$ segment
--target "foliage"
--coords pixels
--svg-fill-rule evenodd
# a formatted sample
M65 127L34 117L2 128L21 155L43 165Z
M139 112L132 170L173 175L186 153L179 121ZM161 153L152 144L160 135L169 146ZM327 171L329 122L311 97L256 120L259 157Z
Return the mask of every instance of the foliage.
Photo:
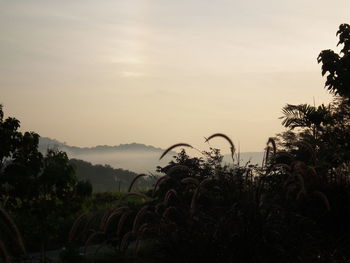
M338 45L344 45L339 55L331 50L325 50L321 52L318 58L318 62L322 64L322 75L328 74L325 86L335 96L332 103L328 105L312 106L307 104L293 105L287 104L282 111L284 115L282 123L289 130L277 136L280 148L290 153L296 158L303 161L317 163L317 169L321 169L325 172L330 169L336 168L344 162L350 161L350 147L348 140L350 133L350 104L349 100L350 92L350 58L349 54L350 40L350 27L346 24L341 24L337 33L339 37ZM312 152L315 158L310 158L307 161L305 157L306 152ZM299 146L295 147L297 143Z
M224 262L236 261L241 262L278 262L283 259L293 263L295 258L306 258L312 255L312 251L317 240L315 222L299 212L297 208L286 209L296 204L293 198L287 198L287 187L281 187L289 180L295 196L301 189L299 182L294 182L293 176L289 176L282 170L273 170L266 174L268 168L245 167L222 165L222 156L217 148L203 152L203 157L190 157L182 150L169 165L157 169L165 175L159 178L152 191L148 192L146 202L135 205L130 204L116 205L114 209L79 217L72 229L72 240L79 241L87 247L92 241L114 247L119 252L127 252L128 244L133 243L131 252L143 258L143 248L150 244L153 251L152 261L171 262L185 262L218 260ZM318 198L311 200L311 205L318 204L321 208L317 215L323 215L328 210ZM299 229L309 229L300 233Z
M283 114L284 114L283 118L282 125L291 129L307 127L309 128L316 127L320 127L320 125L327 125L330 121L331 118L330 113L330 109L323 104L317 107L306 104L295 105L287 104L282 110Z
M340 55L331 50L325 50L321 52L318 58L318 62L322 64L322 73L323 77L326 73L328 73L326 82L325 87L332 93L339 96L343 97L350 98L350 34L350 26L347 24L341 24L337 33L337 37L339 34L339 41L337 45L344 45L340 52Z
M137 174L133 172L127 170L119 169L114 168L108 165L94 165L88 162L81 160L76 159L72 159L68 162L75 167L76 175L79 179L84 180L88 180L93 186L93 192L99 192L126 191L132 180ZM137 181L136 187L142 189L149 188L153 182L148 178L143 178Z
M23 133L19 131L20 123L16 118L3 118L4 115L1 106L0 112L0 202L2 207L12 214L19 227L22 231L26 242L29 246L29 250L36 250L40 248L40 243L43 249L49 244L49 241L54 243L58 240L63 240L62 235L74 216L80 209L85 198L91 195L91 185L87 182L80 181L76 178L73 166L70 164L66 153L56 150L49 150L44 157L38 150L39 135L33 132L27 132Z
M27 254L25 246L23 240L22 236L17 226L11 217L4 209L0 208L0 220L1 224L0 231L0 259L4 262L10 262L11 255L20 255L24 256Z

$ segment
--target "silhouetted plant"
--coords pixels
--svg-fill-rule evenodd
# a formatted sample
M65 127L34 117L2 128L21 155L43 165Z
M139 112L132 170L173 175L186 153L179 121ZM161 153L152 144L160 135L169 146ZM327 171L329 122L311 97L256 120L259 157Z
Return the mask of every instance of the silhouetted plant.
M32 251L36 251L41 248L44 253L47 246L51 244L56 244L63 241L64 232L66 227L71 221L75 215L82 207L84 200L91 195L92 188L88 182L81 182L76 178L73 166L70 164L66 153L51 148L44 157L38 150L39 135L33 132L19 132L20 122L14 118L3 118L4 114L1 105L0 110L0 202L2 207L11 214L17 224L22 231L24 238L28 245L28 249Z
M21 233L17 226L11 217L4 209L0 208L0 220L1 224L0 231L0 258L5 262L11 262L13 257L18 258L21 256L26 257L27 253Z
M265 168L243 167L235 165L222 165L222 157L217 149L203 152L203 157L189 157L183 149L166 167L159 167L158 171L164 174L150 193L152 198L143 205L122 207L110 210L97 216L99 222L86 238L90 240L97 235L104 237L104 243L115 247L117 251L127 253L131 248L132 253L142 255L142 247L146 244L151 244L156 255L153 259L168 262L216 261L227 262L278 262L282 261L295 262L297 258L301 263L319 255L317 243L317 225L312 218L300 212L309 196L317 198L312 202L322 207L321 215L327 214L330 206L327 197L302 178L310 167L295 163L288 172L286 167L269 166ZM268 143L273 156L275 142L269 138ZM73 230L78 227L75 223ZM128 251L129 244L133 244ZM81 218L76 221L78 225ZM301 191L305 196L300 196Z

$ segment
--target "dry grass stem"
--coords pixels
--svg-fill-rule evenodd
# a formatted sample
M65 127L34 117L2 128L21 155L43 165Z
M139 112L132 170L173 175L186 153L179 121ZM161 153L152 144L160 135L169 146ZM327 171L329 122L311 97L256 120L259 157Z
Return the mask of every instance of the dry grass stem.
M78 229L84 217L87 217L88 214L86 213L81 214L76 220L75 220L71 229L69 233L68 241L71 242L72 242L75 237L77 229Z
M212 135L207 138L205 142L207 142L213 138L217 137L221 137L225 139L227 141L228 141L231 147L230 146L231 153L231 157L234 162L234 159L235 147L231 139L226 135L222 133L216 133Z
M2 241L1 239L0 242L0 252L2 260L5 263L9 263L11 262L10 257L10 256L5 245Z
M178 147L186 147L193 148L192 146L186 143L177 143L179 144L175 144L166 149L163 153L159 159L160 160L169 152L174 149Z
M157 188L157 187L161 185L161 183L162 183L167 180L171 178L167 175L160 177L156 182L154 187L153 190L153 196L155 195Z
M25 255L27 254L23 239L21 234L17 226L10 216L4 209L0 208L0 215L3 219L4 222L10 230L14 235L14 237L13 237L21 251Z
M130 192L135 182L140 178L144 176L146 176L146 174L140 174L136 176L132 181L128 189L128 192Z

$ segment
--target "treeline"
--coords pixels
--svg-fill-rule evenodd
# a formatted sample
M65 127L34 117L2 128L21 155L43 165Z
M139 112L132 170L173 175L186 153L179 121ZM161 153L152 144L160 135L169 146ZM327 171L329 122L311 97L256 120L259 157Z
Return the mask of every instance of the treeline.
M1 104L0 107L0 205L1 209L0 218L7 218L5 210L13 217L23 235L29 250L37 250L41 248L44 252L48 248L62 243L65 237L62 233L66 233L73 219L83 208L85 200L90 199L92 192L92 186L88 181L80 180L76 177L74 169L70 163L66 153L56 150L50 150L44 155L38 151L39 135L33 132L19 132L20 124L19 120L9 117L5 119ZM15 251L19 248L10 244L13 236L18 236L8 230L15 227L9 228L2 222L3 228L0 228L0 242L7 244L6 248L0 244L1 253L6 254L6 249Z
M75 169L76 175L78 179L83 180L87 180L92 184L93 188L93 192L126 192L133 179L138 175L133 172L127 170L114 168L109 165L99 165L101 164L94 165L88 162L82 160L74 159L70 159L70 164L72 164ZM134 187L140 190L149 188L153 184L153 179L149 177L145 178L142 178L136 182Z
M65 152L56 148L48 149L43 154L39 148L39 134L32 132L20 132L20 121L12 117L5 118L2 105L0 103L0 224L0 255L4 255L0 259L6 259L10 255L16 255L25 253L23 243L29 252L43 251L43 262L46 249L56 249L62 246L66 241L75 217L82 213L111 205L122 196L116 193L94 194L92 192L111 192L126 191L130 183L138 174L121 169L115 169L110 166L96 165L80 160L70 160ZM134 185L139 191L152 183L151 179L145 177Z

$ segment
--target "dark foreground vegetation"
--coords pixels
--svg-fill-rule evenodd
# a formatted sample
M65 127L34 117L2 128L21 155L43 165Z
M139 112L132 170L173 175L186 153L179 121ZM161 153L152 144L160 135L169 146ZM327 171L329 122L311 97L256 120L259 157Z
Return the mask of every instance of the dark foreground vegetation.
M37 150L38 135L31 133L22 134L17 131L19 124L16 119L3 119L2 109L0 117L0 152L1 208L0 213L2 221L0 245L1 259L5 262L22 259L27 253L26 248L34 250L40 248L44 251L48 245L66 246L60 257L60 262L350 262L350 92L350 25L342 24L337 33L342 49L340 55L330 50L322 51L318 59L322 66L322 74L327 76L326 87L334 97L334 101L328 105L313 106L305 104L297 105L286 105L283 109L282 123L288 130L268 140L263 166L240 165L236 158L234 145L227 135L216 133L206 140L222 139L227 141L232 153L233 165L224 165L219 149L211 149L202 152L202 157L189 157L183 149L167 166L157 168L161 175L149 191L137 192L133 191L136 182L147 176L142 174L135 177L125 194L100 193L93 196L90 183L78 180L65 153L51 150L43 157ZM193 147L189 144L181 143L168 148L161 157L176 147ZM86 255L78 253L96 245L95 253Z

